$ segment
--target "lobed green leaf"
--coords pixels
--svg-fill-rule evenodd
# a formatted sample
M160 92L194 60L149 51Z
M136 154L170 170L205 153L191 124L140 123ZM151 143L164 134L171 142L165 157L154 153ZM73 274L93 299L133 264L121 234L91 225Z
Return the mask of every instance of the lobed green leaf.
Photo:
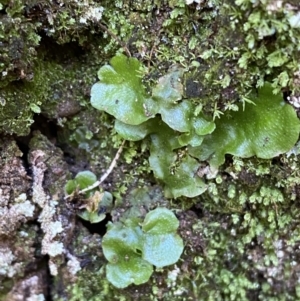
M92 106L99 110L103 110L112 115L117 119L127 124L136 125L141 124L156 114L157 110L155 102L149 97L147 95L143 87L139 72L141 65L137 59L133 58L128 58L124 55L120 54L112 58L109 65L104 66L99 69L98 76L101 82L94 84L91 90L91 102Z
M210 160L210 165L215 168L224 163L226 153L241 157L248 157L255 156L265 159L270 159L288 151L294 146L298 139L300 128L299 120L293 107L285 103L281 95L272 95L272 86L268 83L258 91L258 96L252 96L251 100L255 105L251 104L247 104L245 110L242 109L242 105L239 106L239 111L235 112L226 112L220 119L216 121L216 129L212 134L205 137L202 146L190 149L190 153L201 160Z
M171 265L177 262L181 255L183 251L183 241L180 236L174 233L170 233L166 234L145 234L145 241L143 247L143 258L147 261L159 268Z
M106 277L115 287L120 288L124 288L132 284L139 285L147 282L151 276L153 272L153 268L152 264L146 261L137 255L130 254L126 256L117 264L108 263L106 267Z
M171 232L175 232L178 228L179 226L179 222L174 213L168 209L166 208L156 208L156 209L149 212L146 216L143 223L142 224L142 230L148 234L166 234Z

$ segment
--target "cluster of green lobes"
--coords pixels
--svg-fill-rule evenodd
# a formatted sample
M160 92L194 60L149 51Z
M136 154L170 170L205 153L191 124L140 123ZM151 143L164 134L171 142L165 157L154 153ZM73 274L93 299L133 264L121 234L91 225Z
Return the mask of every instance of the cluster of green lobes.
M272 158L291 149L298 139L300 124L295 111L291 106L284 102L280 95L273 95L271 86L268 82L259 90L257 95L253 94L250 98L252 103L243 108L241 104L238 111L226 111L220 119L213 121L202 113L200 109L187 99L183 99L183 86L181 80L184 70L178 67L171 68L167 74L161 77L150 95L145 92L139 72L142 66L138 60L121 55L114 56L109 64L101 67L98 74L100 81L92 86L91 97L91 103L96 109L107 112L116 118L115 129L124 139L135 141L141 140L150 135L151 141L149 162L156 178L165 183L165 196L176 198L181 196L194 197L201 194L206 190L206 186L200 177L196 176L199 161L208 161L210 166L211 174L216 174L219 166L224 163L226 153L241 157L248 157L255 156L266 159Z
M122 223L109 223L108 230L102 241L103 252L106 258L109 262L106 268L107 279L115 286L119 288L124 288L131 284L139 285L148 281L153 272L153 266L160 268L176 263L180 257L183 250L183 240L176 232L179 226L179 222L173 212L165 208L158 208L149 212L141 224L135 219L127 219Z

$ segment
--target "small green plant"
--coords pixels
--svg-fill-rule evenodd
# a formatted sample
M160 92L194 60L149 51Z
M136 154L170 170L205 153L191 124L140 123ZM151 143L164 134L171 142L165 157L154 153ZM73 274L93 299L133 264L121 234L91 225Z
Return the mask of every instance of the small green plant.
M82 190L90 186L97 181L97 178L95 174L90 171L82 171L78 173L73 180L69 180L66 185L65 188L66 193L69 195L70 195L78 190ZM86 193L85 197L88 197L94 192L90 191Z
M109 262L106 268L107 279L115 286L119 288L124 288L131 284L139 285L148 281L153 272L153 266L160 268L176 263L180 257L183 250L183 240L176 232L179 226L179 222L173 212L168 209L159 207L147 213L145 218L140 217L140 205L145 203L149 205L152 201L146 189L139 188L132 191L130 195L132 207L125 211L119 222L109 223L107 233L103 236L102 245L104 255ZM81 206L78 215L82 218L92 223L97 223L103 220L107 212L111 212L113 208L113 204L112 195L108 192L100 192L95 186L98 182L95 174L89 171L82 171L77 174L73 180L69 180L65 186L65 190L68 198L83 198L83 202Z
M119 288L124 288L131 284L139 285L148 281L153 272L153 266L160 268L171 265L177 262L183 250L183 242L180 236L176 233L179 223L175 215L169 210L165 208L157 208L148 213L140 225L141 220L137 218L128 218L123 222L109 223L107 232L103 238L102 243L103 251L104 255L109 262L106 267L106 271L107 279L115 286Z
M113 199L111 193L104 191L100 191L95 188L94 189L90 189L83 194L84 199L81 210L76 214L81 217L81 218L90 222L91 223L98 223L105 219L107 211L108 213L112 207L113 203ZM83 191L81 190L87 189L93 185L97 182L97 178L95 174L90 171L82 171L77 174L74 179L67 182L65 186L65 190L69 198L70 197L74 197L79 195Z
M290 150L297 141L300 129L299 121L293 108L282 100L281 95L273 95L271 85L267 82L258 92L258 96L254 93L247 98L242 97L243 103L236 107L236 111L226 111L219 119L209 118L203 114L202 107L183 97L183 85L181 81L184 70L174 65L166 75L162 76L152 90L152 94L146 92L142 84L140 73L142 66L138 60L120 54L111 59L110 65L106 65L100 68L98 75L100 81L92 86L91 97L91 102L94 107L107 112L115 117L115 129L125 140L136 141L141 140L149 135L151 140L149 162L155 177L165 183L165 196L176 198L181 196L194 197L203 193L208 188L197 173L200 161L208 160L210 165L208 176L215 176L219 167L224 161L225 154L231 154L236 156L245 157L255 156L266 159L271 158Z

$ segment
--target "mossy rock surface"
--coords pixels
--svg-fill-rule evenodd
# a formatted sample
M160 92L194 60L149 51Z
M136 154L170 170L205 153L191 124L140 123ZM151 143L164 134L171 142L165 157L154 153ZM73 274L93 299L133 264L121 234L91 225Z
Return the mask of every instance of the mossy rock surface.
M147 300L299 300L300 294L297 267L299 263L300 216L299 211L300 185L297 107L299 96L299 27L295 21L300 10L297 0L281 5L275 2L231 1L208 0L201 3L186 1L75 1L1 1L0 34L0 166L0 212L2 216L0 224L0 301L11 301L23 299L57 301ZM101 247L108 220L114 224L128 220L142 223L146 215L158 207L164 207L174 212L179 225L176 234L183 239L184 251L176 263L154 270L148 282L128 281L133 284L125 288L116 288L106 278L107 261ZM153 118L151 110L141 104L138 109L145 119L130 118L141 128L126 124L126 119L115 122L115 117L96 110L90 104L91 88L98 80L97 71L117 55L129 52L140 65L136 72L143 100L156 96L173 100ZM91 204L80 194L71 200L65 198L64 186L81 171L89 170L99 178L105 173L123 140L120 135L128 137L123 152L112 172L100 188L114 196L111 206L98 206L95 214L105 216L100 223L91 224L77 216ZM190 127L190 122L182 122L195 115L201 116L203 123ZM258 119L253 103L260 100L264 101L260 112L268 112ZM174 83L170 72L175 65L182 81ZM168 121L179 107L187 113ZM160 238L149 237L146 243L159 245ZM154 131L152 122L156 122L162 135ZM150 258L159 259L153 249ZM218 171L213 178L211 167ZM261 132L265 124L268 134Z

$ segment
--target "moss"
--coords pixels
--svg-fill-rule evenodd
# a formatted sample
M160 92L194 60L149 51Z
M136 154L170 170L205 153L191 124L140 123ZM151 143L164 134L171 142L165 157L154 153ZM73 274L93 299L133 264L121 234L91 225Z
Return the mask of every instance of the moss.
M44 63L42 59L37 61L34 68L34 78L32 82L27 82L23 81L13 82L2 89L1 94L5 102L1 110L0 125L2 131L11 134L15 133L20 136L28 135L30 126L33 122L33 117L34 113L41 113L41 106L47 101L51 91L51 81L58 81L59 73L63 73L61 67L55 64L51 65L51 63Z
M173 203L177 209L180 205L185 211L195 204L199 216L182 216L181 226L182 234L187 244L182 264L178 265L178 276L173 283L167 275L177 268L156 273L147 287L151 286L151 292L147 291L147 300L183 300L196 299L200 296L207 300L251 300L256 299L287 300L295 298L295 291L297 275L292 270L293 260L299 260L296 250L296 241L299 236L297 206L293 200L299 196L299 176L297 170L298 154L288 157L284 155L275 160L245 159L227 157L216 180L206 180L209 189L202 196L189 202L182 198L179 203ZM131 13L135 27L132 41L128 38L132 31L130 24L118 29L116 22L123 19L128 12L125 1L115 2L113 9L120 13L116 16L112 16L112 10L107 10L103 20L112 20L110 29L128 43L129 48L149 69L148 77L150 82L160 76L160 69L165 70L168 65L177 62L191 69L187 78L186 95L194 97L193 102L203 105L205 112L216 118L226 110L235 110L239 95L245 96L252 87L260 84L266 79L273 80L281 73L280 66L271 65L270 55L278 48L284 47L281 39L276 35L260 40L257 34L253 52L259 52L261 45L266 45L265 56L258 61L253 58L248 60L246 65L241 65L241 60L248 51L247 38L248 32L241 26L247 18L247 10L228 2L228 6L221 6L218 1L208 1L197 11L193 6L181 8L181 3L171 5L170 1L161 5L161 11L151 28L156 28L156 34L142 35L142 27L150 23L146 4L141 18L137 19ZM272 23L276 17L283 24L287 24L287 17L282 15L267 15L266 6L252 7L251 1L243 1L254 10L263 10L262 17ZM137 290L140 295L145 287L132 287L130 298L134 296L133 290ZM113 39L105 51L110 51L116 43ZM254 23L249 30L258 33ZM114 289L102 284L105 291ZM230 16L236 12L238 22ZM234 32L228 28L237 24ZM164 5L170 7L169 11L163 10ZM293 29L293 34L298 35L297 30ZM165 289L172 282L172 288ZM137 154L143 153L137 148ZM117 291L116 296L124 292ZM287 282L292 285L287 289ZM280 88L285 87L281 81ZM292 51L294 58L297 54ZM293 89L292 83L288 88ZM136 176L144 176L140 173Z
M94 75L96 68L93 61L100 61L96 56L98 52L92 52L82 56L80 61L74 58L72 65L68 64L65 58L59 58L50 53L56 46L49 40L47 44L49 48L48 50L41 48L39 56L34 65L32 81L28 82L23 80L11 83L1 90L1 96L4 100L3 105L0 111L0 127L1 131L11 134L15 133L20 136L27 135L30 129L30 125L34 122L34 115L40 113L51 119L56 119L61 126L66 123L67 119L76 114L87 105L89 100L88 96L90 87L95 79ZM74 57L80 49L75 44L67 54ZM82 72L87 72L90 76L82 78ZM65 48L61 47L59 51L65 51ZM90 59L92 63L86 64Z
M103 2L104 12L99 11L97 22L91 11L101 8L93 1L71 1L51 4L45 2L31 3L24 6L18 1L13 8L6 4L3 8L3 36L8 37L17 37L6 40L8 54L4 54L1 87L5 86L13 80L19 81L2 92L1 99L3 116L0 125L6 132L24 135L32 122L33 112L37 113L46 99L54 103L57 98L65 98L58 93L49 93L39 78L49 78L49 84L57 83L50 89L62 91L61 87L75 86L65 78L78 77L74 74L62 73L57 80L49 70L60 73L59 66L44 65L39 54L40 39L45 34L60 44L65 44L74 40L87 50L102 29L96 25L100 20L110 30L104 32L104 39L100 42L102 50L109 56L117 49L126 45L129 50L149 67L149 78L155 78L155 73L174 63L178 63L191 70L191 80L199 82L193 89L197 96L201 96L201 102L207 112L215 114L218 109L222 111L234 109L234 103L238 100L237 93L245 96L253 85L261 86L266 77L273 82L273 88L278 91L282 88L297 89L297 67L293 62L297 61L297 47L298 29L291 27L290 20L292 13L287 7L274 8L266 4L261 4L253 8L250 19L246 13L252 6L251 1L242 1L233 6L229 0L224 6L217 1L208 1L195 9L194 5L187 6L185 2L155 1L156 17L152 18L153 2L143 2L143 5L126 1L110 2ZM73 102L69 96L61 106L62 111L69 110L69 114L75 114L79 109L77 101ZM284 48L289 54L289 61L284 63L285 70L280 62L280 53ZM22 100L27 92L35 90L25 104ZM85 74L95 74L88 67L89 63L84 66ZM28 80L34 80L27 88L23 88ZM191 86L187 85L187 95L191 95ZM13 95L20 89L21 96ZM74 92L69 91L65 94L74 96ZM16 109L21 107L22 114ZM272 31L264 32L268 28ZM137 17L136 11L140 12Z
M97 23L102 19L103 7L93 0L85 1L71 1L61 1L58 3L54 2L52 3L44 1L35 1L27 4L24 8L26 16L30 18L33 23L37 23L41 32L46 35L54 39L59 44L64 44L72 41L76 41L82 44L86 43L90 34L97 32Z
M119 40L98 26L93 19L86 19L88 23L81 23L80 18L87 14L88 9L100 6L93 1L63 1L50 3L43 1L28 1L25 6L22 1L4 1L1 7L0 32L3 36L0 69L2 73L1 90L0 131L11 134L27 135L34 118L39 112L63 127L59 129L59 144L70 153L78 164L69 168L75 173L88 167L98 175L103 174L122 139L112 130L112 118L94 111L89 104L89 89L96 80L96 73L100 65L115 55L115 51L124 52L123 43L146 67L145 86L151 87L158 78L165 74L169 66L176 63L187 69L185 96L215 119L227 110L236 110L238 101L246 102L249 89L261 86L265 80L272 81L274 91L280 92L282 88L297 91L297 72L299 29L291 26L289 17L294 14L285 6L274 9L264 2L242 1L205 1L201 4L186 5L184 1L101 1L104 10L101 21ZM76 245L69 247L80 260L83 268L72 278L64 265L60 264L61 278L55 278L52 290L54 300L63 300L67 295L69 300L196 300L200 298L207 300L294 300L300 296L297 272L299 232L299 199L300 193L299 152L296 146L290 153L268 160L253 158L248 159L226 156L216 179L203 179L208 187L207 191L199 197L188 200L184 198L167 203L163 198L157 197L154 202L148 200L132 210L134 214L141 214L158 203L175 208L180 222L180 233L186 244L182 260L175 266L156 272L147 284L120 291L108 284L105 275L100 236L83 233L84 240L77 239L78 232L68 239ZM117 205L111 219L118 219L133 203L128 188L154 184L147 162L149 141L145 140L142 144L131 142L126 144L123 157L105 185L115 196ZM46 175L45 190L60 196L67 177L61 179L54 169L63 164L54 155L47 164L50 174ZM31 141L36 147L62 154L38 135ZM25 230L31 238L18 240L18 249L26 248L26 256L33 240L31 231ZM14 284L5 279L2 288L6 291ZM61 212L70 212L61 201L60 206ZM5 162L7 151L2 150L1 159ZM65 282L68 288L62 293L60 289ZM10 152L17 151L14 144ZM25 266L29 261L20 261ZM28 190L28 179L24 187Z
M201 201L197 206L202 209L202 218L198 221L193 221L191 238L196 236L202 240L202 250L190 265L189 271L197 270L198 283L197 295L205 296L206 300L251 300L256 296L262 299L279 300L293 300L295 284L297 277L295 273L291 273L292 265L291 255L295 252L294 237L298 237L298 230L299 218L294 214L290 215L296 204L290 199L295 192L287 185L282 185L279 191L276 176L272 171L277 166L269 161L252 159L253 160L243 160L242 169L238 166L228 169L216 179L210 182L208 191L201 196ZM257 166L269 166L269 171L252 175ZM188 239L187 252L195 252L192 240ZM252 179L254 185L249 186L247 181L243 184L242 179ZM294 283L291 288L287 291L286 282ZM276 294L272 289L276 283Z
M100 51L93 46L89 46L89 39L91 35L81 34L92 27L96 17L88 14L94 8L99 7L93 1L89 3L75 1L59 8L54 2L52 7L44 2L25 5L17 1L13 6L3 5L3 14L0 21L0 35L4 37L2 46L5 51L1 52L1 67L2 77L0 81L1 94L0 99L1 106L0 111L0 132L22 136L27 135L34 120L33 116L42 112L49 118L56 118L61 125L70 116L76 114L88 101L87 95L94 80L95 70L92 66L101 60ZM56 42L61 38L61 44L72 41L71 36L75 37L74 32L78 32L78 36L82 36L87 43L84 47L90 48L86 55L81 55L81 62L76 58L82 49L76 44L70 45L66 48L60 47L59 51L65 55L60 57L54 55L58 50ZM54 18L53 24L55 35L49 35L51 39L41 33L46 30L46 25L51 23L50 16ZM68 21L75 15L77 22L70 27L63 28L61 18ZM71 66L67 61L71 55L74 59ZM86 15L86 23L78 22ZM90 75L82 78L82 72ZM95 37L94 42L99 38Z
M201 212L200 216L181 213L179 217L181 224L180 232L186 243L186 248L177 272L175 267L154 274L150 283L145 286L132 287L125 291L116 290L112 287L100 276L103 271L94 272L92 277L87 275L87 270L79 277L78 282L69 288L69 292L75 299L87 295L91 299L112 298L112 300L120 298L131 299L143 293L145 300L193 300L201 296L207 300L251 300L255 298L275 300L293 300L295 293L294 289L297 278L296 273L292 272L293 261L298 261L296 251L299 234L299 219L297 205L290 199L293 192L289 186L280 181L281 190L277 188L277 179L276 164L268 160L255 159L236 160L234 165L226 170L216 179L209 182L210 188L207 193L203 194L196 204L197 208ZM172 273L179 273L175 280L171 277ZM297 160L296 156L289 159L289 162ZM286 286L287 282L292 285L289 290ZM88 282L79 282L89 278ZM249 187L248 179L252 181ZM276 293L273 289L276 284ZM294 214L290 215L291 209Z
M224 75L229 75L232 82L230 87L235 86L242 94L246 95L248 89L252 86L261 87L266 79L273 81L273 88L276 93L280 92L282 88L287 88L293 90L297 90L297 74L298 67L295 63L297 60L297 43L295 42L299 37L299 32L298 28L293 28L290 23L290 19L293 14L286 5L281 5L277 6L269 2L259 3L259 5L254 4L250 1L236 1L234 6L229 2L225 4L217 18L216 27L221 29L213 34L206 51L201 56L204 60L212 66L221 59L226 62L223 71L219 70L219 79L216 78L218 74L214 70L216 87L224 85ZM227 29L230 26L232 30L230 34ZM282 54L289 53L288 57Z
M26 18L23 13L23 8L22 1L15 1L13 5L11 4L2 6L2 12L0 20L1 51L0 60L1 60L0 67L1 76L0 79L0 86L1 88L5 86L10 82L14 80L23 79L29 81L32 77L33 67L37 57L36 47L39 45L40 37L36 32L38 25L32 22ZM7 14L2 14L5 8ZM3 105L5 98L1 102Z

